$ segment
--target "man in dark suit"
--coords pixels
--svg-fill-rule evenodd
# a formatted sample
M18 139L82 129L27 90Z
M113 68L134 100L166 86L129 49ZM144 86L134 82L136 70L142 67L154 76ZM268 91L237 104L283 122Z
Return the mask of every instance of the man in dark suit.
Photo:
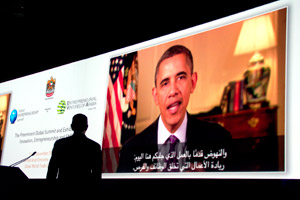
M71 127L74 132L72 136L58 140L55 142L48 168L47 177L48 180L56 180L61 183L69 183L73 184L82 183L93 183L97 182L101 179L102 165L102 154L100 145L92 140L86 137L85 133L88 127L88 120L86 116L82 114L76 114L73 118L72 122Z
M120 154L120 158L118 172L163 171L198 171L227 170L229 165L231 134L218 124L201 121L190 115L186 110L189 100L190 94L194 92L197 81L197 73L193 71L193 59L190 50L180 45L176 45L169 48L161 57L156 67L155 78L155 86L152 90L152 95L156 104L159 108L161 113L157 120L150 126L127 142L122 148Z

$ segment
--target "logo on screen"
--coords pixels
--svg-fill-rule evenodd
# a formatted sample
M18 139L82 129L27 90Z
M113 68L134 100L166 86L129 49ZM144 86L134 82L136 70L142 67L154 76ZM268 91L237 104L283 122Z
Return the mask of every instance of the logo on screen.
M47 81L46 90L46 95L47 97L51 97L54 93L55 89L56 79L51 76L50 80Z
M10 116L10 120L11 124L14 124L17 118L18 113L16 109L15 109L11 112Z
M57 110L58 114L64 114L64 113L66 109L66 104L65 100L61 100L58 105Z

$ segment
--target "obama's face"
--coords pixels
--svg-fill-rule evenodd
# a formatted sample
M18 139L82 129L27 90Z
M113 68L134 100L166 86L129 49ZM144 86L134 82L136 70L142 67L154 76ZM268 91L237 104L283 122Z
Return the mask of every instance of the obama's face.
M166 128L173 134L180 126L183 121L186 112L186 108L188 104L190 95L194 91L197 81L197 74L191 72L191 68L190 64L187 60L185 54L177 54L172 57L168 58L161 62L157 75L156 80L156 87L152 88L152 93L155 103L159 106L162 120Z

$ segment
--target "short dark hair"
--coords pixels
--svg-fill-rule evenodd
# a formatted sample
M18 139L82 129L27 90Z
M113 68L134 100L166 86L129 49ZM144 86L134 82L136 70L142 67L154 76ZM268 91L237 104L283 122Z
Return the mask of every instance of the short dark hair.
M157 75L158 73L160 64L165 60L179 54L184 54L186 57L187 61L190 65L191 69L191 73L193 73L193 57L191 51L186 47L182 45L174 45L165 51L163 55L161 57L156 66L155 75L155 87L156 85Z
M83 114L79 113L79 114L74 115L72 121L71 127L74 132L79 132L86 131L88 127L88 118Z

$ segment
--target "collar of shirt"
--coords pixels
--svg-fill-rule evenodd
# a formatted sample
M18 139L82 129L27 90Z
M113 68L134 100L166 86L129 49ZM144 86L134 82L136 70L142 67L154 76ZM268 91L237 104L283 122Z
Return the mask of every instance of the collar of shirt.
M173 135L177 137L180 141L180 143L184 143L186 142L186 138L187 120L187 113L185 113L185 116L183 121L179 128L178 128L174 134L170 133L164 125L162 120L160 115L160 118L159 116L158 129L158 144L164 144L167 139L168 139L170 135Z

